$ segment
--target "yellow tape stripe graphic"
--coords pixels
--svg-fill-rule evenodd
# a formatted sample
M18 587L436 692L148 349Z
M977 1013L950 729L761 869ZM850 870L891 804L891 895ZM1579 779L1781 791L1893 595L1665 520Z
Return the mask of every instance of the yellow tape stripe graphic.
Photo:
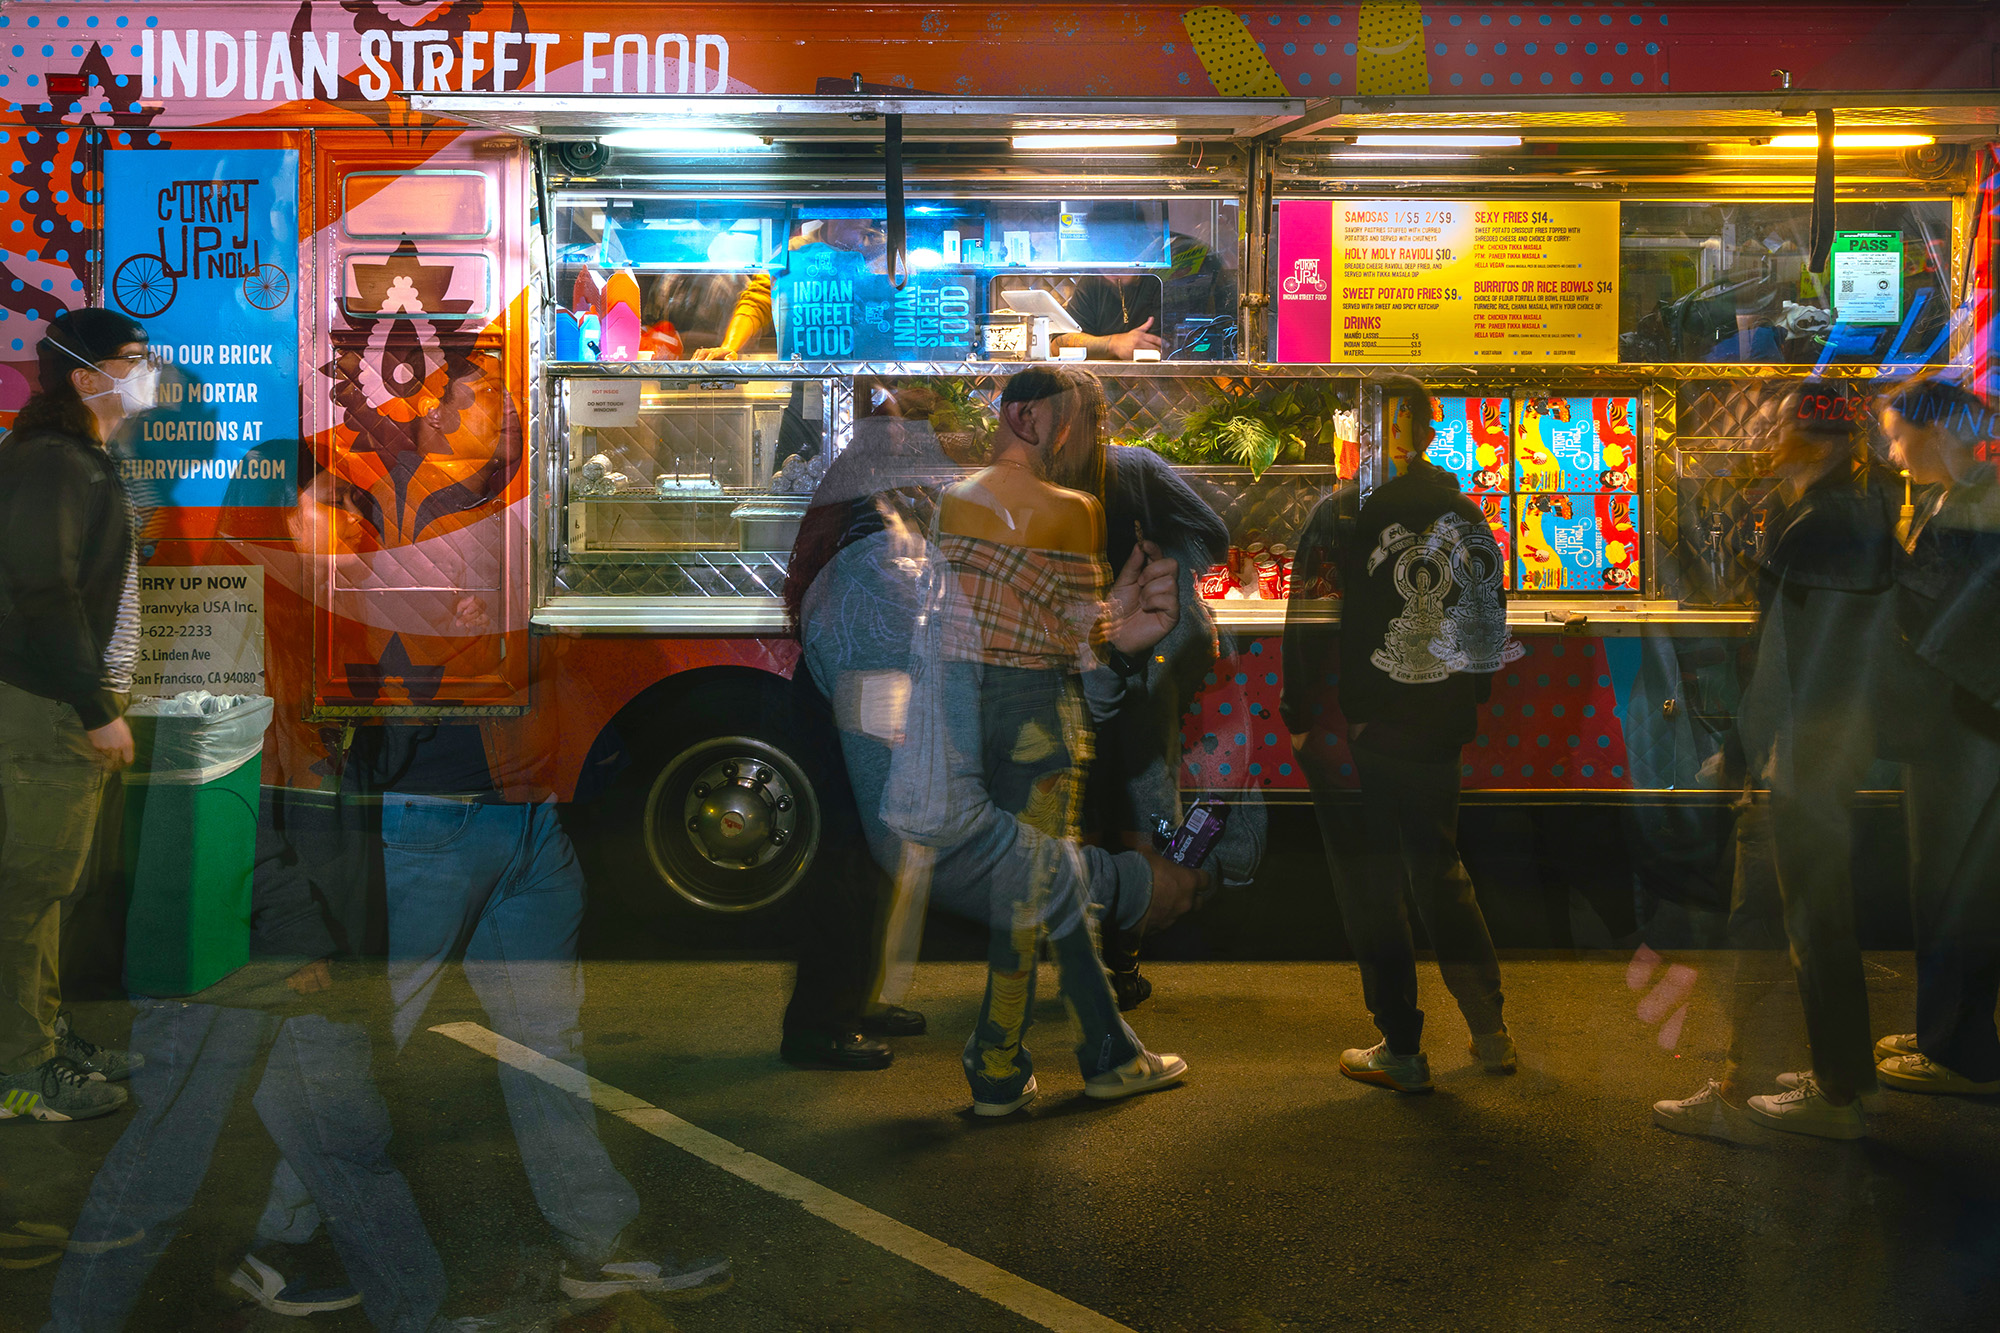
M1224 97L1286 97L1285 85L1255 41L1246 23L1226 6L1202 6L1185 12L1180 18L1195 51L1217 92Z

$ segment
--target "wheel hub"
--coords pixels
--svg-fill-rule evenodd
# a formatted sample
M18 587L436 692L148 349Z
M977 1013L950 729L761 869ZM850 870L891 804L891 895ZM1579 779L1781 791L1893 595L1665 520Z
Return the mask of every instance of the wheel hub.
M684 804L683 819L693 845L712 865L733 869L762 866L781 855L795 833L797 803L788 783L773 765L748 757L731 757L708 766L693 781Z

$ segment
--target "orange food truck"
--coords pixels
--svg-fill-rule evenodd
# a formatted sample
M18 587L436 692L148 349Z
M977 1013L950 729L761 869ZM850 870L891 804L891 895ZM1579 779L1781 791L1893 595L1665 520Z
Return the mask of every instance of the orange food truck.
M0 410L26 399L43 324L57 309L103 303L142 320L168 370L161 403L114 446L145 521L143 693L262 692L277 701L263 782L330 791L357 730L386 720L476 720L509 796L593 804L595 835L666 903L741 912L782 899L810 869L821 819L810 771L772 720L796 655L780 597L793 538L818 476L866 418L918 396L940 437L980 435L1001 380L1026 360L1081 347L1106 384L1113 438L1157 449L1228 522L1232 551L1199 584L1227 650L1187 719L1183 790L1301 800L1304 786L1276 711L1291 546L1310 507L1346 477L1370 486L1402 461L1374 377L1404 369L1433 386L1437 460L1458 472L1501 538L1511 625L1528 651L1497 680L1488 725L1464 756L1469 800L1622 803L1664 813L1720 801L1705 775L1733 704L1732 653L1751 626L1760 475L1753 417L1771 386L1815 373L1875 380L1945 367L1993 388L1997 16L1985 6L1853 4L1814 14L1708 3L1155 5L398 3L17 1L0 12L0 75L12 178L0 198Z

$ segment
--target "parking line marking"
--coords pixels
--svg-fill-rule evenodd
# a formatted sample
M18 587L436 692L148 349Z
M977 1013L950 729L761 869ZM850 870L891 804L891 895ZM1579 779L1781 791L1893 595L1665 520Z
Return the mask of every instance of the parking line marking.
M658 1138L775 1195L796 1202L807 1211L880 1248L1057 1333L1135 1333L1130 1328L833 1191L634 1096L503 1037L476 1023L447 1023L429 1029L568 1092Z

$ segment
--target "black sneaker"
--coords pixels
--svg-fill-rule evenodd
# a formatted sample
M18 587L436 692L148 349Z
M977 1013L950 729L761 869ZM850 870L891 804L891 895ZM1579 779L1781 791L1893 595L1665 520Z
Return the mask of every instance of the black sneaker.
M564 1295L574 1300L600 1300L625 1292L668 1293L683 1299L698 1299L725 1290L731 1284L730 1259L715 1255L684 1264L668 1253L657 1260L645 1259L621 1248L602 1264L595 1265L573 1259L564 1261L559 1284Z
M245 1256L228 1281L264 1308L279 1315L302 1316L350 1308L361 1303L362 1296L349 1279L330 1242L318 1237L304 1244L270 1243Z
M0 1079L0 1120L26 1116L42 1121L61 1122L93 1118L119 1109L129 1100L124 1090L94 1078L58 1054L31 1070Z
M1131 971L1113 971L1109 973L1117 1005L1120 1012L1128 1012L1146 1001L1152 993L1152 983L1140 974L1135 966Z
M117 1081L126 1079L132 1071L144 1065L143 1056L130 1052L99 1047L73 1031L68 1013L61 1013L56 1018L54 1028L57 1053L95 1081Z

